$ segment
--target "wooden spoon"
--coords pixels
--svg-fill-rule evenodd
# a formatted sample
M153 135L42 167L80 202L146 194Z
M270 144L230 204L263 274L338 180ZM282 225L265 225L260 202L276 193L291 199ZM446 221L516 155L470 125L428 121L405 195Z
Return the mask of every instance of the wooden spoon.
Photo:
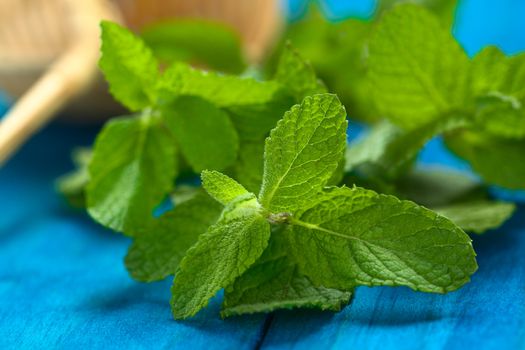
M239 30L247 59L252 63L259 63L281 27L282 22L278 0L112 0L0 0L0 88L18 100L0 122L0 166L34 133L66 106L75 107L69 111L70 115L88 115L91 121L101 115L107 116L114 106L98 73L97 64L99 53L99 23L103 18L125 23L135 30L149 23L162 19L177 17L196 17L224 21Z

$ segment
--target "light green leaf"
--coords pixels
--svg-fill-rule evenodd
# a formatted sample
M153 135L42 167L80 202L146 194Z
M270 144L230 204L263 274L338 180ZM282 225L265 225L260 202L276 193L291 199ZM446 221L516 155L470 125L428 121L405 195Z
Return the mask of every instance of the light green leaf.
M234 73L240 73L246 68L241 48L241 39L238 32L224 23L201 19L175 19L150 25L143 30L142 37L161 61L169 63L177 61L183 61L199 65L205 65L215 70Z
M328 87L328 91L336 93L348 110L349 117L362 120L374 120L378 117L373 105L366 77L366 59L367 53L366 44L374 22L359 19L351 18L336 22L328 20L312 3L306 15L302 18L289 24L285 36L285 41L290 41L300 54L310 61L318 76Z
M346 151L346 172L355 171L363 171L368 173L373 172L367 175L379 176L387 178L395 178L401 175L411 163L426 143L434 137L440 134L462 128L470 125L466 118L454 115L449 117L444 116L438 120L429 122L409 131L404 131L390 122L386 121L381 122L374 126L368 135L363 139L349 145Z
M78 208L85 208L85 190L89 181L88 165L92 157L92 151L88 148L78 148L73 151L72 156L73 162L77 168L71 172L61 176L56 183L58 190L64 195L71 206Z
M359 285L374 286L384 285L393 286L407 286L415 290L427 292L444 293L457 289L469 281L469 277L476 271L477 266L470 239L463 231L449 220L413 203L359 188L334 188L328 191L307 209L297 213L291 220L291 226L288 234L294 257L298 261L301 271L316 284L343 290Z
M95 143L92 160L89 166L89 175L90 179L87 189L87 208L90 215L101 224L117 231L132 235L140 227L146 225L148 221L152 219L153 210L171 190L174 184L176 172L176 152L174 140L162 123L162 119L158 116L146 113L135 117L114 119L107 123L97 138Z
M234 126L227 114L209 102L201 98L193 96L185 96L177 99L163 110L163 115L176 138L182 154L195 172L200 172L205 169L221 170L233 164L236 159L239 146L238 136Z
M252 78L233 76L201 71L194 69L185 64L179 63L171 66L163 75L159 89L161 89L163 98L170 100L175 96L187 95L200 97L225 110L229 113L242 138L259 140L266 135L288 108L293 104L293 100L279 83L271 81L265 82L258 81Z
M513 213L515 209L515 204L497 201L481 200L465 202L456 203L445 206L432 208L435 212L448 218L464 230L476 233L482 233L490 229L496 228L502 225Z
M517 140L501 138L477 132L462 132L464 133L452 135L446 138L446 144L455 153L469 162L474 170L488 183L498 185L512 189L525 189L525 164L524 160L525 140Z
M378 3L378 7L375 12L380 14L384 11L388 9L397 4L404 3L414 3L424 7L436 15L437 15L440 21L444 26L445 28L449 28L453 25L454 16L458 1L456 0L379 0Z
M472 91L475 96L485 95L491 91L498 91L502 88L502 83L506 75L507 71L505 54L499 49L493 46L488 46L473 57L469 68L469 72L471 76L471 87Z
M497 136L516 139L521 139L525 137L525 98L520 100L515 97L494 92L482 98L478 98L478 105L477 118L478 126L487 132Z
M205 233L208 227L216 222L221 212L222 206L201 191L192 198L180 204L177 203L174 209L164 214L160 218L153 220L150 227L141 235L135 238L125 258L126 267L131 276L135 279L142 282L150 282L160 280L175 273L179 263L185 255L187 250L197 242L199 235Z
M286 87L292 94L297 102L301 102L304 97L315 94L326 93L326 87L318 80L314 70L309 62L305 61L298 52L294 49L290 43L287 43L282 53L279 61L274 79Z
M230 285L235 279L241 275L260 257L267 245L270 234L270 225L261 214L261 208L254 194L248 194L237 198L225 207L217 223L209 228L207 232L199 237L198 242L189 250L180 264L173 284L171 304L174 318L181 319L191 317L208 304L208 300L221 289Z
M101 37L102 38L101 55L99 65L105 77L109 84L109 89L112 95L120 102L132 111L137 111L154 104L156 99L156 85L159 73L157 63L150 49L145 45L141 39L137 37L128 30L115 23L102 20L101 25L102 32Z
M496 47L487 47L474 57L470 69L473 93L477 96L477 124L488 132L498 136L513 138L523 138L525 134L525 54L508 57Z
M263 165L264 142L260 141L243 141L239 150L239 157L232 170L235 178L251 192L255 193L259 191L262 183Z
M309 308L318 308L325 310L339 311L350 300L352 293L313 285L311 281L298 271L298 267L291 256L279 228L273 233L269 245L259 260L230 286L226 290L222 313L223 317L259 312L269 312L279 309L289 309L302 307Z
M345 110L335 95L327 94L322 94L311 97L306 97L300 105L295 105L279 122L266 141L265 148L263 182L259 197L262 205L272 212L292 212L309 202L310 198L319 193L333 174L342 158L346 143L346 129L347 125Z
M463 201L465 199L482 199L486 198L486 189L481 186L479 182L471 176L467 176L463 173L451 169L432 166L430 167L416 168L400 177L395 183L395 190L396 196L413 201L420 205L430 208L445 206L455 202Z
M202 184L204 188L215 200L224 205L227 205L238 197L244 195L248 195L249 193L243 186L231 178L217 171L206 171L206 170L201 173Z
M346 160L345 167L345 171L348 172L354 171L360 166L367 164L373 164L380 167L383 163L383 159L391 144L401 137L403 132L400 128L388 121L382 121L372 126L372 127L366 136L349 144L346 150L345 155Z
M282 93L282 87L276 82L268 81L266 82L258 81L252 78L229 75L195 69L186 64L178 63L169 67L164 74L161 80L160 88L164 89L166 93L174 93L178 95L188 95L201 97L222 108L237 107L259 105L273 102L276 98L276 96Z
M369 43L369 76L378 109L384 116L403 128L413 128L426 123L449 111L462 108L468 100L468 60L466 55L452 36L449 30L442 28L437 18L423 8L410 4L404 4L395 7L384 15Z

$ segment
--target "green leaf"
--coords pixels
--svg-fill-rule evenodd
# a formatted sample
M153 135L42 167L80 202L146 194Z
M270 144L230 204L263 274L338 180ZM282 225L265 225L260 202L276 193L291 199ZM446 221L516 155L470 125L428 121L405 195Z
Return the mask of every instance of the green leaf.
M456 0L380 0L377 7L376 12L380 14L384 11L388 9L397 4L405 2L412 2L424 7L436 15L444 26L444 27L449 28L452 26L457 5L458 1Z
M442 28L437 18L423 8L409 4L396 6L383 17L369 43L369 76L378 109L384 116L403 128L413 128L426 123L452 110L464 108L465 104L469 99L468 90L468 59L449 31Z
M300 105L295 105L283 118L272 131L265 145L264 168L263 182L259 197L262 205L272 212L292 212L306 204L311 197L319 193L333 174L342 158L346 143L346 129L347 125L345 110L335 95L327 94L323 94L310 97L306 97Z
M201 98L193 96L183 96L175 100L168 108L164 108L162 113L176 138L182 154L195 172L200 172L205 169L211 169L222 170L234 163L236 159L239 146L238 136L234 126L227 114L209 102Z
M241 73L245 67L245 63L241 48L241 39L238 32L224 23L201 19L176 19L153 24L145 28L142 33L142 37L155 54L161 61L169 63L177 61L183 61L199 65L204 65L216 70L234 73Z
M511 189L525 189L525 164L523 154L525 147L525 140L520 140L506 139L478 132L466 132L452 135L446 138L446 144L455 153L469 162L474 170L488 183L499 185Z
M289 309L302 307L309 308L318 308L325 310L338 311L349 302L352 293L313 285L311 281L299 272L297 264L293 261L279 228L273 233L269 245L259 260L230 286L226 289L222 312L223 317L259 312L269 312L279 309Z
M232 170L235 178L251 192L255 193L259 191L262 182L263 166L264 142L260 141L243 141L239 150L239 157Z
M279 83L271 81L265 82L258 81L252 78L226 75L196 70L185 64L177 63L167 69L163 76L159 85L163 98L169 100L176 96L188 95L200 97L225 110L229 113L241 136L243 139L258 140L265 136L289 107L293 104L293 100Z
M208 227L216 222L221 212L222 206L201 191L192 198L180 204L176 204L174 209L164 214L159 218L152 221L151 225L144 234L135 238L125 258L126 267L131 276L135 279L142 282L149 282L161 280L168 276L173 275L187 250L197 242L199 235L205 233Z
M523 138L525 134L525 87L525 54L508 57L496 47L487 47L474 57L470 69L472 88L477 99L477 123L488 132L498 136L513 138Z
M102 32L101 37L102 41L99 65L103 73L110 86L109 89L112 95L120 102L132 111L138 111L155 103L156 97L156 85L159 73L157 63L150 49L144 44L142 40L134 35L126 29L115 23L102 20L101 25Z
M476 271L477 266L470 239L463 231L449 220L413 203L359 188L333 188L318 199L309 208L297 213L292 219L288 234L294 257L298 261L301 271L316 284L343 290L350 289L357 285L374 286L384 285L393 286L407 286L415 290L427 292L444 293L457 289L469 281L469 277Z
M490 229L496 228L502 225L505 221L511 217L515 209L515 205L511 203L507 203L499 201L477 200L478 201L462 202L453 204L446 206L432 208L435 212L448 218L464 230L476 233L482 233Z
M451 170L432 166L432 167L417 168L403 175L390 184L394 187L390 194L394 194L399 198L408 199L426 207L448 218L463 230L477 233L481 233L498 227L506 221L512 214L514 210L513 204L491 200L486 188L471 176ZM385 193L382 188L376 188L380 192ZM377 190L373 186L367 188Z
M349 117L364 120L375 120L378 116L374 109L366 78L366 59L367 55L366 44L374 22L351 18L336 22L328 20L317 8L311 5L306 16L289 24L285 36L285 41L281 46L284 51L286 41L290 41L298 52L310 61L318 76L327 86L329 91L337 94L344 105L348 107Z
M64 195L71 206L78 208L85 208L85 190L89 181L88 165L92 156L92 151L88 148L78 148L73 151L72 156L76 169L71 172L61 176L56 182L58 190Z
M90 179L87 189L87 208L90 215L101 224L114 230L131 235L151 220L153 210L171 190L174 184L176 172L176 150L174 141L162 123L162 119L155 115L147 113L135 117L114 119L107 123L96 139L92 160L89 166L89 175Z
M476 115L479 128L481 128L485 131L494 135L508 138L521 139L525 137L525 107L524 109L525 98L520 100L512 96L501 94L497 92L493 92L486 96L478 99L478 110Z
M505 54L499 49L493 46L490 46L485 48L474 56L469 67L469 72L471 76L471 88L475 96L484 95L492 91L498 91L501 87L507 71Z
M416 168L400 177L395 183L396 191L395 189L396 196L413 201L428 208L439 207L463 201L466 199L470 200L475 199L483 199L487 197L486 190L475 179L460 172L451 169L432 166L433 167Z
M401 175L412 162L426 143L434 137L440 134L462 128L470 125L466 118L454 115L449 117L444 117L438 120L429 122L409 131L405 131L390 122L386 121L381 122L375 125L367 136L361 140L349 145L346 151L346 164L345 168L346 172L357 171L372 172L372 175L388 178L395 178Z
M318 80L314 70L309 62L305 61L297 51L292 46L289 41L282 52L274 79L285 86L292 94L297 102L302 101L304 97L315 94L326 93L326 87Z
M249 193L243 186L231 178L217 171L203 171L201 175L202 183L204 188L215 200L224 205L227 205L238 197L244 195L248 195Z
M260 257L267 245L270 234L270 225L261 214L261 207L252 193L238 198L226 206L217 223L209 228L207 232L199 237L198 242L189 250L180 264L173 284L171 302L174 319L182 319L191 317L208 304L208 300L221 289L230 285L235 279L241 275Z

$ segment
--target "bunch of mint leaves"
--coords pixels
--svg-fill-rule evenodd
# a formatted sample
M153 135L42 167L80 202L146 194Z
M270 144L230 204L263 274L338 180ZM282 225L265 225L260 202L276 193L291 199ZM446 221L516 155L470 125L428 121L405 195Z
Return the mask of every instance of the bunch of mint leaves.
M327 84L329 90L337 94L345 106L351 107L348 111L353 119L368 121L377 121L380 117L375 109L371 94L370 87L366 78L367 74L368 41L382 15L394 6L408 0L376 0L376 8L371 18L352 18L329 20L325 17L332 16L325 6L321 5L321 1L309 0L304 14L299 18L292 21L287 27L280 44L270 57L267 66L272 67L276 64L281 50L287 41L291 41L299 52L310 61L321 79ZM450 27L453 21L456 4L456 0L418 0L412 1L426 8L437 16L444 26Z
M233 179L217 171L202 171L202 184L209 196L201 192L153 221L148 233L136 237L125 261L132 276L142 281L154 281L175 273L172 291L172 308L174 317L180 319L194 316L221 289L226 289L222 316L259 312L268 312L278 308L309 307L336 310L348 302L355 286L406 286L419 291L443 293L460 288L477 268L470 238L450 220L414 203L358 187L336 187L327 185L343 158L346 145L346 114L336 95L320 94L307 97L284 115L265 142L263 179L258 197Z
M101 66L114 97L131 111L133 115L110 120L98 136L93 150L77 152L78 171L61 180L61 188L78 206L85 206L92 217L103 225L134 238L124 263L133 278L150 283L174 275L172 306L175 319L194 316L222 288L225 294L222 316L271 311L280 308L309 307L337 310L348 303L356 286L403 285L419 291L443 293L460 288L476 269L475 254L465 231L481 233L501 225L512 213L515 205L490 199L484 186L451 172L414 171L413 158L428 139L442 132L458 135L468 128L479 131L481 118L449 112L420 120L414 113L401 117L422 124L413 127L398 122L398 108L385 121L374 127L368 137L355 145L346 145L346 112L337 98L317 79L313 69L288 43L283 51L271 80L262 81L251 74L238 76L196 69L178 60L161 72L156 54L141 39L114 23L103 22ZM380 40L381 29L393 15L434 17L416 6L396 6L378 23L373 40ZM203 188L184 185L201 172ZM153 214L166 199L173 207L159 216ZM367 76L370 84L389 78L378 72ZM378 101L374 110L382 110Z
M378 121L362 149L377 149L373 152L367 151L371 159L353 149L346 172L354 171L359 159L370 169L373 164L374 174L366 173L367 181L392 183L411 168L406 164L414 158L427 141L438 135L443 135L447 146L457 155L466 160L486 183L512 189L525 189L522 151L525 145L525 114L523 104L525 97L525 55L506 56L497 47L487 47L471 59L454 39L450 29L456 4L454 0L435 1L431 0L418 1L418 5L394 1L379 1L375 17L371 20L348 19L337 23L330 23L312 9L306 18L291 25L285 37L293 42L298 51L309 58L331 91L341 95L351 117L364 120ZM380 149L389 150L384 155ZM341 66L349 67L341 72Z
M97 138L88 167L88 181L85 189L86 207L93 218L111 229L128 234L141 231L152 217L151 213L162 200L173 191L175 180L181 176L209 169L225 171L239 179L250 189L257 188L262 177L258 170L262 166L263 144L264 138L285 110L305 94L324 91L324 86L318 82L313 71L291 48L284 53L274 80L260 81L253 78L197 70L184 63L176 62L161 73L156 57L142 40L117 24L103 21L100 66L109 84L112 95L132 112L132 116L116 118L107 123Z

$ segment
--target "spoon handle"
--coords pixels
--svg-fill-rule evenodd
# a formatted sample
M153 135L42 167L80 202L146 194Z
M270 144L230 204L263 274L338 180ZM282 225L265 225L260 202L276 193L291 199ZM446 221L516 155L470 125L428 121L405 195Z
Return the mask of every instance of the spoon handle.
M99 53L99 23L101 19L116 19L114 9L101 0L80 1L68 0L77 9L75 23L77 35L72 44L48 69L5 115L0 123L0 166L30 137L54 117L59 110L63 107L73 98L87 89L96 76Z

